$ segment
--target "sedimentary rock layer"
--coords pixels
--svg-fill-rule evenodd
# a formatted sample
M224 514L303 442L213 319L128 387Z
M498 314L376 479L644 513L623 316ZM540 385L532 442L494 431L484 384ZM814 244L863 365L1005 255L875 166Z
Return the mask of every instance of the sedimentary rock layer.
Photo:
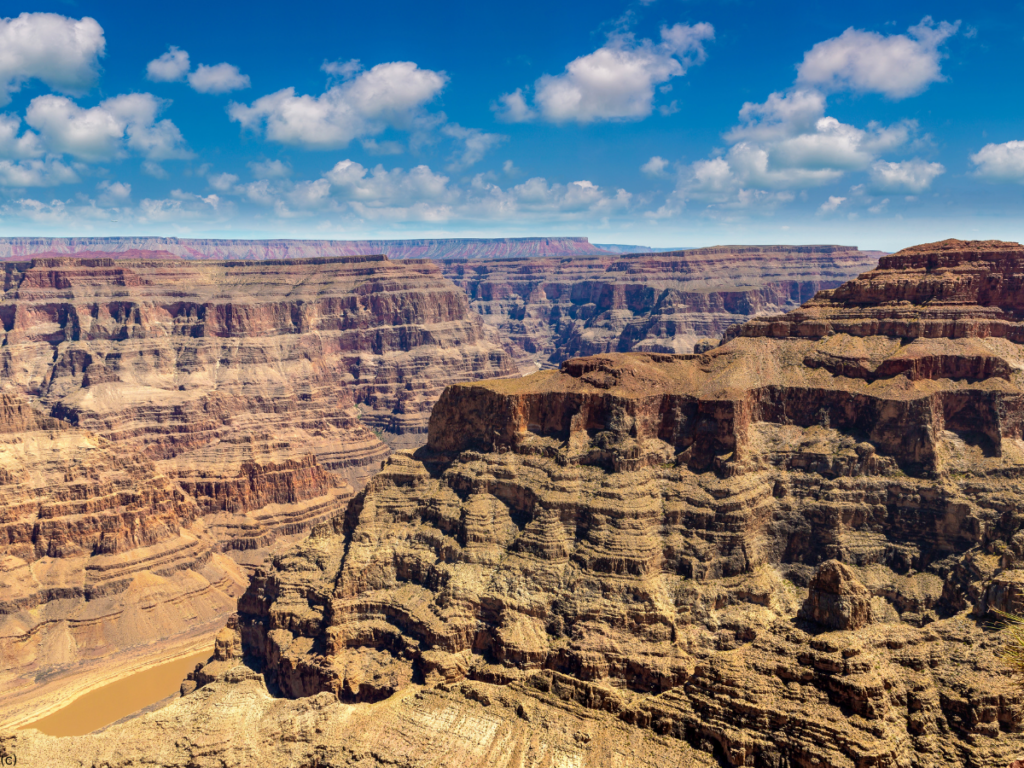
M390 450L381 440L423 442L429 408L447 382L512 373L509 358L435 263L368 256L291 262L199 262L176 259L43 259L5 264L0 339L0 659L1 720L24 715L45 698L140 658L211 634L230 612L251 568L320 521L335 517Z
M701 339L718 339L725 330L758 314L779 312L801 305L821 289L832 288L875 266L880 253L843 246L725 246L656 254L518 260L444 261L444 274L462 287L486 322L498 329L524 372L550 367L574 356L633 351L689 353Z
M0 259L20 259L44 254L119 253L138 251L164 251L186 259L233 259L260 260L384 254L393 259L410 259L542 257L605 253L590 243L586 237L470 238L342 241L336 240L254 240L198 239L147 237L105 237L53 238L12 237L0 239Z
M999 654L1006 638L991 624L992 610L1024 611L1024 440L1021 433L1024 351L1013 339L1022 323L1015 290L1003 290L1024 250L1017 244L947 242L903 251L868 276L821 295L802 311L745 325L725 345L701 355L613 354L576 359L526 378L452 385L434 408L427 447L395 455L336 519L317 525L307 540L257 573L217 641L215 659L190 676L177 703L122 727L82 739L56 740L27 733L0 740L0 750L42 763L55 758L104 765L250 764L520 766L1007 766L1024 750L1021 686Z

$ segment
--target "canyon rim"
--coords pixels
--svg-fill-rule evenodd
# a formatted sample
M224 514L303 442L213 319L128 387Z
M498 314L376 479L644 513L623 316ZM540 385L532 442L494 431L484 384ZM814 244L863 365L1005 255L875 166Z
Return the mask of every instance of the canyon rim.
M381 471L300 542L258 567L216 642L215 656L183 682L181 698L160 710L90 736L57 740L29 730L2 737L0 749L25 761L75 765L447 765L1008 766L1024 748L1021 685L1000 655L1005 638L990 622L993 612L1023 609L1020 476L1024 453L1020 296L1024 246L996 241L942 241L881 257L878 267L783 314L758 317L731 328L722 344L696 354L628 352L572 358L533 375L451 384L432 409L426 445L392 454Z

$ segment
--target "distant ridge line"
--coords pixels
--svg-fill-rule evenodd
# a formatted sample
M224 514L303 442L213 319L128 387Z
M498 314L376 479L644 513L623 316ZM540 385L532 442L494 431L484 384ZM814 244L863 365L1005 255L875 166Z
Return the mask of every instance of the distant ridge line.
M43 253L76 255L96 251L112 255L121 252L157 251L188 259L249 260L264 260L385 254L390 259L426 258L437 260L448 258L506 258L518 256L539 256L598 255L606 252L593 246L586 237L462 238L423 238L396 240L363 240L237 239L154 237L133 236L129 237L12 237L0 238L0 260L20 259Z

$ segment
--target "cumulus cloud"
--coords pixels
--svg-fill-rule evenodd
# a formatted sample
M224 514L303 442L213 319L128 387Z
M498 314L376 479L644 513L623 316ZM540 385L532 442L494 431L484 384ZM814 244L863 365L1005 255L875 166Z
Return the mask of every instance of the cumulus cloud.
M957 31L960 22L936 24L931 17L925 17L919 24L909 28L907 35L887 35L850 28L837 37L818 43L808 51L798 69L798 84L830 91L849 90L865 93L880 93L892 99L901 99L921 93L932 83L943 81L940 45Z
M559 185L538 176L504 189L493 182L494 174L477 174L468 186L457 186L448 176L421 165L408 169L397 167L389 169L380 164L371 169L349 158L337 163L318 179L297 181L261 179L233 189L249 201L270 209L279 217L287 218L329 211L333 220L348 218L371 221L403 221L446 222L454 219L488 221L526 216L579 218L591 215L606 215L625 212L630 207L631 195L624 190L605 190L587 179Z
M359 59L353 59L345 62L338 61L336 62L324 61L320 69L333 77L340 78L344 80L350 79L363 69Z
M942 164L935 162L928 162L919 158L901 162L892 162L878 161L872 165L870 174L873 185L877 188L888 191L901 191L919 193L929 188L933 180L945 172L945 168Z
M786 93L772 93L764 103L745 103L740 111L741 124L727 133L726 137L729 142L752 142L771 148L773 166L782 169L826 169L845 170L864 169L880 153L904 144L916 127L914 123L905 121L886 127L876 122L869 123L866 129L861 129L825 115L826 103L823 94L812 90L797 90Z
M973 174L979 177L993 181L1024 182L1024 141L1015 140L1002 143L989 143L976 153L970 155L970 161L975 166Z
M38 131L49 151L68 154L89 162L101 162L123 157L131 150L154 162L171 159L184 159L192 156L178 128L168 119L156 121L157 115L167 103L147 93L137 93L117 96L102 102L95 107L84 109L65 97L47 95L34 98L26 112L26 122Z
M457 150L449 167L453 170L458 170L466 168L480 161L489 150L505 141L508 137L500 134L486 133L476 129L463 127L455 123L449 123L441 127L441 132L461 144L461 149Z
M652 156L649 160L640 167L641 172L651 177L660 178L667 177L666 169L668 168L669 162L665 159L659 156Z
M422 69L412 62L392 62L377 65L333 86L319 96L297 95L292 87L258 98L250 105L232 103L229 107L230 118L240 123L245 129L264 134L269 141L312 149L333 149L347 146L354 139L378 135L391 126L407 130L413 129L425 106L439 95L449 80L445 73Z
M99 69L99 59L104 55L105 41L103 29L95 19L87 17L78 20L51 13L23 13L16 18L0 19L0 107L11 102L10 93L18 91L27 80L38 79L54 90L73 95L85 93L95 82Z
M618 190L614 197L609 197L605 191L588 180L575 181L565 185L559 184L550 184L545 178L535 177L510 189L511 195L520 210L547 212L593 212L615 208L623 208L628 205L631 195L623 189Z
M198 195L183 193L179 190L173 190L170 198L155 199L149 198L142 199L134 213L136 222L140 223L165 222L177 223L183 220L208 218L210 214L217 211L220 201L217 195L213 194L203 197Z
M2 211L4 215L32 221L38 223L55 223L62 222L68 219L67 205L62 200L54 199L48 204L41 201L29 198L21 198L3 206Z
M251 87L249 75L243 75L236 66L226 63L221 63L210 66L200 64L195 71L189 73L187 77L189 85L197 92L208 94L220 94Z
M828 200L819 207L818 211L823 214L834 212L838 209L840 205L846 202L847 198L836 196L829 196Z
M44 149L38 135L30 131L26 131L19 135L22 120L18 116L9 114L0 114L0 157L15 159L36 158L44 154Z
M190 72L191 67L189 53L172 45L167 52L147 64L147 79L158 82L176 82L186 80L195 91L207 94L221 94L250 87L250 78L239 71L238 67L225 62L214 65L199 64L195 70Z
M533 109L528 105L521 89L501 96L494 108L500 118L512 122L524 122L537 116L554 123L574 121L583 124L604 120L640 120L650 115L654 109L655 87L685 74L689 67L702 63L706 57L704 42L714 38L713 26L704 22L693 25L677 24L671 27L662 27L660 44L648 39L636 40L632 34L614 33L604 46L567 64L562 74L541 76L534 85Z
M174 82L184 80L190 69L190 63L189 54L175 46L171 46L167 52L147 64L147 78L152 81L159 82Z
M426 165L419 165L407 171L398 167L388 171L380 164L369 170L353 160L344 160L339 162L323 176L335 188L340 199L357 202L372 206L407 206L420 202L440 203L453 201L456 193L448 187L449 177L434 172Z
M736 184L771 189L816 186L837 181L846 171L866 169L882 153L906 144L917 125L906 121L889 126L873 122L862 128L843 123L825 114L825 97L818 91L798 89L787 93L772 93L764 103L745 103L740 112L741 123L724 136L732 145L725 157Z
M125 203L129 200L131 193L131 184L119 182L112 182L105 180L97 183L97 189L101 191L100 201L105 205L117 205Z
M362 139L360 142L364 150L373 155L394 155L403 154L405 149L401 143L396 141L383 141L379 142L374 139Z
M537 114L528 104L521 88L517 88L514 92L501 95L496 102L491 104L491 108L500 120L513 123L528 122L536 118Z
M291 167L279 160L267 160L265 161L251 161L247 165L253 175L258 178L285 178L291 174Z
M322 179L303 181L294 185L286 194L287 200L295 207L305 209L317 207L327 200L331 189L331 183L326 179Z
M73 169L53 157L45 160L22 160L18 161L0 160L0 185L15 187L45 187L78 182L79 178Z
M224 193L230 191L239 180L239 176L225 172L218 174L212 174L207 177L207 181L212 188L219 192Z
M273 205L277 199L277 189L272 187L272 182L267 179L263 179L247 184L243 189L245 197L252 202L263 205Z

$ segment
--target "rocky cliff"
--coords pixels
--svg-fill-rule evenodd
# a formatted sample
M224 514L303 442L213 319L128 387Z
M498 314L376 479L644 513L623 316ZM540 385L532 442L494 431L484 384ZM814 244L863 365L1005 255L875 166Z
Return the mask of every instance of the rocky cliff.
M435 263L367 256L297 261L201 262L176 259L91 259L45 258L5 264L0 319L0 688L0 721L22 718L37 706L54 704L98 676L211 635L232 609L250 571L274 549L302 537L314 523L336 517L390 450L382 441L422 443L431 406L447 383L512 373L509 358Z
M469 238L341 241L337 240L254 240L198 239L156 237L88 237L68 238L12 237L0 239L0 261L23 259L46 254L79 254L95 252L106 255L139 252L166 252L185 259L266 260L300 258L316 258L384 254L391 259L433 259L462 258L479 259L525 257L555 257L606 252L589 243L587 237Z
M338 517L317 525L307 540L257 573L218 639L215 659L192 674L178 703L91 737L56 740L28 732L0 740L0 749L20 760L69 764L511 766L1007 766L1024 752L1023 689L999 655L1005 638L990 622L993 609L1024 611L1024 435L1024 350L1013 340L1024 326L1014 282L1024 263L1024 246L948 241L899 252L869 274L820 296L799 311L742 325L727 344L700 355L632 353L579 358L528 377L450 386L433 411L427 447L395 455Z
M826 246L727 246L654 254L518 260L444 261L444 274L466 290L474 308L487 323L497 328L524 372L553 367L574 356L633 351L689 353L700 339L717 339L729 328L754 316L795 308L823 289L832 288L874 267L881 254L852 247Z

